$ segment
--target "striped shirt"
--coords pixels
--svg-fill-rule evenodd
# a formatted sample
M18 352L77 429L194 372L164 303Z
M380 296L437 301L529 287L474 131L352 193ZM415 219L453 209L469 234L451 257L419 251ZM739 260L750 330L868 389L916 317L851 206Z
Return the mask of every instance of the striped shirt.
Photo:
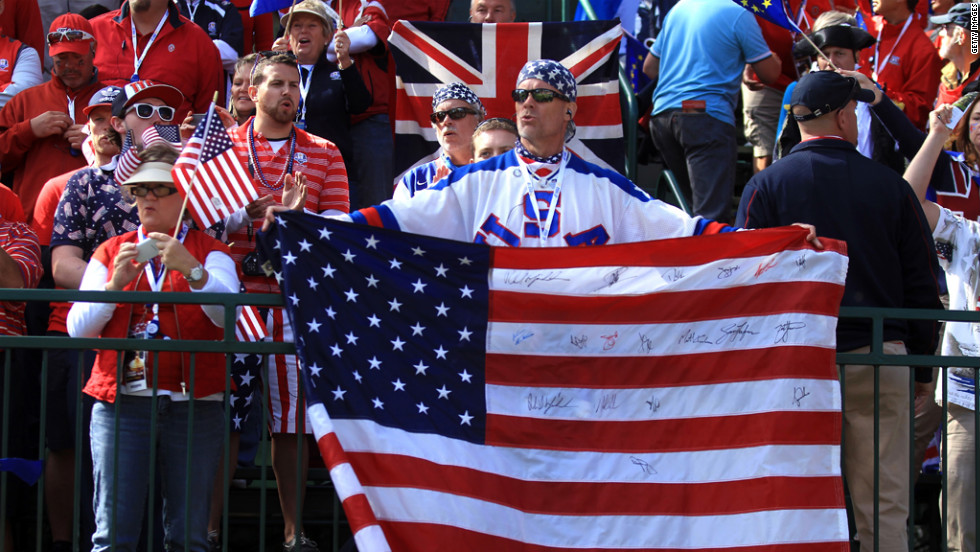
M37 237L26 223L0 220L0 246L17 264L22 276L24 288L35 288L39 283L42 273L40 250ZM0 302L0 335L23 335L26 330L24 318L25 302L8 302Z
M292 171L303 173L307 179L307 195L305 207L306 212L319 213L329 210L337 210L345 213L349 212L349 201L347 172L341 155L337 147L331 142L296 128L296 143ZM288 165L290 146L288 140L277 152L260 132L255 132L254 142L258 164L266 181L272 188L264 185L252 167L253 181L260 197L271 195L278 204L282 202L282 184L280 180ZM232 258L239 264L246 255L255 250L254 231L250 237L247 226L228 235ZM229 133L244 164L249 164L249 144L250 120ZM248 292L279 293L279 287L273 278L243 275L242 280ZM255 232L261 227L262 219L251 221Z

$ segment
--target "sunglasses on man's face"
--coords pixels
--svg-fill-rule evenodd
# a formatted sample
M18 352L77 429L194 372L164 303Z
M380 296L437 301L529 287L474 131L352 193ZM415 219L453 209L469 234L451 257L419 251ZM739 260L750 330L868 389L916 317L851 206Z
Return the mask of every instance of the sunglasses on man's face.
M54 44L67 41L94 40L94 36L87 32L80 30L69 29L67 30L59 30L48 33L47 38L48 44Z
M158 114L160 119L168 122L172 120L175 114L174 108L167 106L160 106L143 103L136 103L138 104L133 104L127 112L128 113L135 110L137 116L143 119L149 119L153 117L154 113Z
M465 107L457 107L443 111L437 111L430 114L430 120L433 124L437 124L443 122L447 116L453 120L459 120L469 115L478 115L477 111L473 109Z
M164 186L158 186L151 188L143 186L132 186L128 188L132 195L136 197L143 198L152 193L155 197L160 198L167 197L176 193L178 193L178 189L174 187Z
M559 92L548 89L539 88L530 90L522 89L516 89L512 91L512 97L515 102L524 103L529 96L539 103L547 103L552 101L556 98L566 102L571 102L569 97Z

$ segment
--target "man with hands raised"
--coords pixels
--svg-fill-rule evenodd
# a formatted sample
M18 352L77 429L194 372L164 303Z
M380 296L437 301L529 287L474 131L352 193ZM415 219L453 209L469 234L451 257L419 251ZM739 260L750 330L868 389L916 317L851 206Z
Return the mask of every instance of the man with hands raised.
M311 213L346 213L349 209L347 173L339 151L332 143L297 127L294 122L300 103L300 74L294 57L284 54L260 57L253 71L249 93L256 105L256 115L230 133L236 151L247 164L260 199L227 220L232 257L242 268L244 285L248 292L278 294L280 290L276 280L262 272L256 253L255 231L260 227L263 209L270 206L302 208ZM316 550L316 544L302 536L301 521L296 510L297 495L304 490L295 486L298 452L296 432L312 432L310 425L297 423L304 419L305 405L299 400L299 366L295 355L273 355L269 360L266 392L271 404L272 463L277 480L284 521L284 549L300 551ZM292 329L282 309L272 309L267 322L272 336L287 342L293 339ZM309 447L304 447L304 455L309 455Z

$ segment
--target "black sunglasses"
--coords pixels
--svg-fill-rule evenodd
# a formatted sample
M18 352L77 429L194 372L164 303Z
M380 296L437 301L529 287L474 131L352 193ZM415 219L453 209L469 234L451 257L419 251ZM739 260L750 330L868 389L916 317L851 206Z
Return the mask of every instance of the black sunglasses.
M444 111L438 111L430 114L430 120L433 124L437 124L443 122L447 116L453 120L459 120L469 115L478 115L477 111L471 108L463 107L457 107Z
M172 120L175 114L175 109L169 106L160 106L144 103L135 103L125 112L135 111L138 117L142 119L150 119L154 113L158 114L160 119L168 122Z
M54 44L67 41L94 40L94 36L87 32L80 30L69 29L67 30L60 30L51 32L47 34L47 40L48 44Z
M132 186L128 188L132 195L136 197L142 198L151 193L156 197L159 198L167 197L176 193L178 193L178 189L174 187L164 186L157 186L152 188L148 188L143 186Z
M571 101L569 97L559 92L548 89L539 88L530 90L522 89L514 89L511 94L514 101L520 103L524 103L529 96L533 98L535 102L542 103L547 103L552 101L556 98L567 102Z

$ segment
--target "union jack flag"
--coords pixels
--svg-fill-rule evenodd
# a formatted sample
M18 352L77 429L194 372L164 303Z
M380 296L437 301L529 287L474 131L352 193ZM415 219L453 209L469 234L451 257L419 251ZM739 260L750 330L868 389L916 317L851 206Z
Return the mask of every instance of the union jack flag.
M573 152L588 161L621 172L624 167L622 120L619 101L618 68L617 53L623 31L618 23L609 21L551 23L473 24L398 21L393 28L389 41L396 64L396 145L395 172L399 176L411 168L434 159L439 146L429 120L432 96L437 88L446 83L463 82L480 97L489 117L513 118L515 111L511 94L520 70L528 60L552 59L560 62L572 72L578 84L577 136L567 145Z

